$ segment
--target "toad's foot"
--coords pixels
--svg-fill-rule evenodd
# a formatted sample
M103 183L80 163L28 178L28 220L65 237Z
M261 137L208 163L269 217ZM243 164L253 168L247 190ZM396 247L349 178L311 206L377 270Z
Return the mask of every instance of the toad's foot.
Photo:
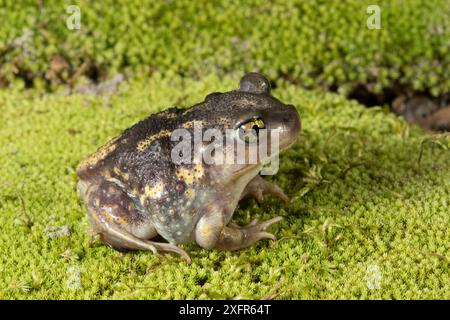
M248 224L244 226L241 226L233 222L228 223L228 227L235 229L244 230L244 232L259 237L255 242L261 239L265 238L270 239L276 241L276 237L272 234L265 231L271 225L283 220L283 218L279 216L260 223L258 219L254 219Z
M261 239L267 239L276 240L276 237L272 234L266 231L269 226L282 220L282 217L276 217L263 222L259 222L256 220L245 226L239 226L234 223L230 223L228 226L224 227L210 225L205 216L204 219L199 221L196 230L196 240L199 245L206 248L215 248L232 251L237 250L251 246ZM210 221L214 224L214 218Z
M263 203L264 199L264 194L272 195L280 199L286 203L289 203L289 198L283 191L283 190L276 185L269 182L264 179L258 175L250 181L244 190L241 196L241 199L245 197L249 197L250 196L254 197L259 204Z
M155 254L168 253L175 253L181 255L189 265L192 261L190 257L187 252L175 245L168 243L158 242L142 239L136 237L124 230L113 226L108 226L108 233L102 234L101 235L102 240L115 249L119 251L136 250L149 250ZM118 247L116 244L118 241L120 244Z

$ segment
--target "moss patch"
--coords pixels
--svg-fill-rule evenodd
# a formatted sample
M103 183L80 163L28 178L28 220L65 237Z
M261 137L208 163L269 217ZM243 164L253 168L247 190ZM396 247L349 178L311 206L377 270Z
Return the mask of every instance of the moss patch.
M192 266L175 256L155 256L148 252L120 253L100 244L89 246L88 221L75 189L77 178L73 168L88 154L139 119L173 105L190 106L212 91L225 91L236 87L238 78L209 76L200 81L176 77L164 78L157 73L147 80L135 79L123 85L116 94L103 97L58 94L43 95L33 91L0 91L1 124L0 137L0 298L46 299L51 298L103 299L186 298L322 298L450 298L449 253L450 159L448 140L442 138L436 143L425 143L419 171L417 160L426 134L378 108L366 109L337 95L303 91L286 83L279 83L273 95L298 107L303 121L303 135L294 147L282 155L280 173L270 178L284 188L294 202L286 207L273 198L260 207L253 201L246 201L235 214L237 222L246 223L253 218L267 219L276 215L284 216L285 220L271 229L280 239L275 242L264 241L250 249L232 253L201 249L193 244L184 246L193 256Z
M368 84L371 91L380 92L382 88L391 88L397 83L415 90L430 90L434 96L450 92L449 66L450 62L450 3L446 0L379 0L375 3L361 0L333 1L290 0L277 2L261 0L231 1L227 0L197 1L184 0L168 1L142 0L66 1L2 0L0 7L2 30L0 34L0 83L24 78L27 85L42 87L45 83L72 82L77 75L84 74L96 78L103 69L113 73L119 70L147 71L152 70L201 78L210 73L221 74L242 70L261 70L273 80L284 77L295 83L307 86L339 87L341 91L348 91L356 84ZM372 30L367 27L368 7L376 3L381 11L381 29ZM67 20L71 15L67 10L68 5L78 5L80 12L80 29L69 30Z

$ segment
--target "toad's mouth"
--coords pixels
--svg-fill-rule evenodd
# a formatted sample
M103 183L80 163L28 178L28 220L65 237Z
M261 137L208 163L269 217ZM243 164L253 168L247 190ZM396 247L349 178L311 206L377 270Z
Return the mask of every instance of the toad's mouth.
M232 174L232 181L235 181L246 175L250 172L255 172L255 176L257 174L270 175L275 174L278 170L278 161L280 154L291 147L296 143L298 139L294 139L276 151L272 153L264 159L257 163L251 164L246 164L242 165L236 170ZM272 163L275 166L276 167L272 167ZM270 169L264 169L268 167L268 165Z

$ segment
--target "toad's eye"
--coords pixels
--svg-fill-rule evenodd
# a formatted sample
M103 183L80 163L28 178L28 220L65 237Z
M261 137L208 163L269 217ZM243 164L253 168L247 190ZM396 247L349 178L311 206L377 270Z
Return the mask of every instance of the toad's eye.
M253 118L239 125L237 129L238 138L247 143L252 143L258 141L259 134L259 130L265 128L265 124L263 120L260 118Z

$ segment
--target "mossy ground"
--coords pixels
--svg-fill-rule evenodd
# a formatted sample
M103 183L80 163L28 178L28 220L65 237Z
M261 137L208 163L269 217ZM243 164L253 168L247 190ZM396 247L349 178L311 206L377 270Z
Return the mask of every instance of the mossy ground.
M155 256L149 252L119 253L99 243L90 246L89 223L76 191L75 167L86 155L136 121L172 105L189 106L201 100L211 91L225 91L236 87L239 76L208 76L199 81L155 74L148 79L134 79L122 86L118 92L107 96L66 95L62 93L44 94L34 91L0 91L0 132L0 299L45 299L77 298L82 299L261 298L289 299L360 298L450 298L450 213L450 156L446 139L424 143L420 167L418 161L422 142L428 135L379 108L366 109L337 95L305 91L281 81L273 95L298 107L303 122L302 137L295 146L282 155L279 174L269 178L282 186L293 200L290 205L282 205L274 198L259 206L253 201L245 201L234 215L238 222L247 224L252 218L267 219L279 214L286 219L271 229L280 239L275 242L264 241L249 249L231 253L202 249L194 245L185 245L194 261L188 266L179 256ZM69 226L71 234L50 237L51 227Z
M156 70L164 74L172 73L200 79L211 73L223 75L238 70L262 70L271 79L285 78L300 85L310 87L338 88L340 92L347 93L359 84L366 84L371 91L378 93L384 89L399 85L415 90L427 90L437 97L450 91L449 67L450 63L450 4L448 0L379 0L375 2L358 0L336 1L296 0L282 1L250 0L243 1L227 0L192 1L188 0L165 1L161 0L106 0L98 1L76 0L69 1L57 0L38 1L32 0L0 0L0 19L3 23L0 35L0 85L11 82L17 86L22 80L37 88L46 88L48 84L71 83L77 75L93 73L81 71L86 63L98 69L95 74L105 72ZM68 5L77 5L80 11L80 29L68 28L66 21L71 15L67 9ZM369 29L366 24L372 12L367 8L375 3L380 9L380 29ZM55 67L52 62L55 57L61 57L66 66Z

